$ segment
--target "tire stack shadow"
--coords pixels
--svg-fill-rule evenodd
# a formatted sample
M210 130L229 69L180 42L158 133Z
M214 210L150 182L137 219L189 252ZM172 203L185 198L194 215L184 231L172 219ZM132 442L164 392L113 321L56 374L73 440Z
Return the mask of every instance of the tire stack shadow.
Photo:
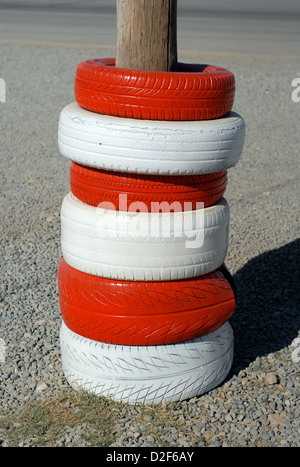
M233 275L237 289L237 304L235 312L230 321L234 330L235 338L235 356L231 372L235 374L246 367L257 358L279 351L286 347L290 346L292 342L298 335L300 327L300 239L295 240L281 247L264 253L252 259Z

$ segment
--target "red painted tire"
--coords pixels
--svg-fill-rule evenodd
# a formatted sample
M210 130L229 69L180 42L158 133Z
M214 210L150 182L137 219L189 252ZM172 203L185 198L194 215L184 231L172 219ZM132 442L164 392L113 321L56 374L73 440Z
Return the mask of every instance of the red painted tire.
M195 278L178 281L136 282L108 279L94 276L83 273L71 267L62 259L59 266L58 275L59 296L61 313L64 321L68 328L80 335L97 341L127 345L156 345L184 341L205 335L217 329L231 317L235 308L235 299L231 285L220 270Z
M163 213L166 209L178 211L197 209L197 202L203 202L205 207L210 206L220 201L225 191L227 182L227 171L204 175L174 176L144 175L140 174L116 172L93 168L71 162L70 171L70 184L73 195L84 203L93 206L100 206L120 210L150 212L158 212L159 208ZM169 203L165 207L164 203Z
M151 120L202 120L213 119L225 116L232 110L235 91L235 81L233 73L221 67L209 65L198 65L178 63L178 72L165 72L134 70L115 67L115 58L104 58L102 59L92 59L79 63L76 73L74 89L76 101L81 107L94 112L112 116Z

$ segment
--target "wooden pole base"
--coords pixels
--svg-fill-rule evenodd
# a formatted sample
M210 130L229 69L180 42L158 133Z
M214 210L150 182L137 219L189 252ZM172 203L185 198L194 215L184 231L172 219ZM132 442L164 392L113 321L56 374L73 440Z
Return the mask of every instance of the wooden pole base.
M116 67L153 71L175 71L177 63L177 0L117 0L117 39L116 62Z

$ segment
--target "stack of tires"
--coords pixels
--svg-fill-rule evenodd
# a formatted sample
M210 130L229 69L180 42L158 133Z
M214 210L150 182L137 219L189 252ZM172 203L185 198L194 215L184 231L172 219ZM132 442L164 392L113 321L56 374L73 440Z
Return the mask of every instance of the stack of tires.
M230 213L224 194L227 182L227 171L237 163L242 153L246 126L241 116L232 111L235 89L234 77L231 72L216 66L179 64L176 72L150 72L117 68L113 59L95 59L79 63L75 79L75 101L62 110L59 121L58 138L60 153L71 160L70 175L71 192L64 197L61 210L61 244L63 257L58 270L59 297L62 320L60 339L61 354L64 373L71 386L120 401L132 403L151 403L172 402L197 396L219 385L228 375L233 360L233 332L228 320L233 314L236 302L234 282L224 263L228 248Z

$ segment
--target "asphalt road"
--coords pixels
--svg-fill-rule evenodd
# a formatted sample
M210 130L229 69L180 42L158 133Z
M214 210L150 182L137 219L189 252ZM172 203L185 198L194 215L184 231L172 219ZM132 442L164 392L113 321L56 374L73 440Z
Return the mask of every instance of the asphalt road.
M300 56L300 2L296 0L251 0L227 0L178 0L178 49L184 51L200 51L290 56ZM0 1L0 42L51 42L78 45L90 45L114 48L116 43L116 0L4 0Z

